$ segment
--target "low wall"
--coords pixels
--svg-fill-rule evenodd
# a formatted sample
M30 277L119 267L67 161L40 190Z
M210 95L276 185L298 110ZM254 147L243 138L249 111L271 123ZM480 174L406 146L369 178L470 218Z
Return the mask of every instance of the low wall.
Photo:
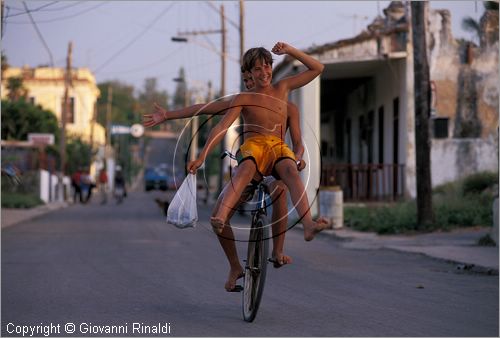
M57 189L59 179L56 175L52 174L45 170L40 170L40 198L46 203L48 203L59 200L59 195ZM64 188L64 196L63 200L65 201L70 198L71 194L71 181L68 176L64 176L63 180Z
M482 171L498 171L498 145L494 137L487 139L436 139L432 140L431 157L432 185L435 186L462 178L471 174Z

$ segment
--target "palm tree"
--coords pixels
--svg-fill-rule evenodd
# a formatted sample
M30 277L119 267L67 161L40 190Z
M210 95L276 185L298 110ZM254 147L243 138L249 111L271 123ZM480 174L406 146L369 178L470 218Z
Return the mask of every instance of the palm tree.
M461 25L463 30L473 33L476 38L477 36L477 40L480 41L480 22L476 20L470 16L468 16L464 18L463 17ZM484 1L483 4L485 10L493 10L497 11L499 10L499 6L498 2L494 1Z

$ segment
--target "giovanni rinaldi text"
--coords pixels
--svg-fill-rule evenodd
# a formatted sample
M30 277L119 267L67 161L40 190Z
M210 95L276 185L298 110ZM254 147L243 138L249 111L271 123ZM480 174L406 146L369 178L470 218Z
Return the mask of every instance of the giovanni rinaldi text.
M45 336L46 337L57 334L95 334L99 335L108 334L129 334L127 333L144 335L153 334L171 334L171 323L165 323L147 324L140 322L134 322L132 323L125 323L121 325L105 325L89 323L81 323L77 324L73 323L57 324L50 323L48 324L40 323L36 325L20 325L12 323L8 323L6 326L7 333L19 335L25 337Z

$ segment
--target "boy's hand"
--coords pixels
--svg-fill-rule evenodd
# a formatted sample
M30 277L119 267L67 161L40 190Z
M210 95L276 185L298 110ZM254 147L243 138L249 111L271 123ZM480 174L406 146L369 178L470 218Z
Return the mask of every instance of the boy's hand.
M199 158L195 159L197 160L192 161L187 164L187 171L192 174L196 173L197 169L203 164L203 161Z
M306 166L306 162L302 159L298 160L297 161L297 165L298 171L302 171Z
M154 105L154 113L152 114L144 114L143 117L143 125L146 127L152 127L157 125L167 120L167 111L155 102Z
M277 42L273 48L272 47L272 52L277 55L279 55L288 54L290 51L292 47L289 45L283 42Z

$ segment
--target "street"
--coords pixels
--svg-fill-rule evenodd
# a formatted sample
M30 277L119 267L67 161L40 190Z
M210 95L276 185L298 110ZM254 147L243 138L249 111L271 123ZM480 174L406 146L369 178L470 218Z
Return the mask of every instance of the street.
M60 336L109 336L97 330L114 325L128 328L126 334L108 334L114 336L134 335L149 336L132 331L132 323L154 326L169 324L170 334L158 333L165 336L498 336L498 276L458 271L449 263L417 254L402 253L390 250L359 250L342 248L339 241L330 236L321 234L313 242L305 242L299 229L288 231L285 249L293 258L293 264L277 269L269 268L262 303L254 323L244 323L241 313L241 293L228 293L223 289L229 266L208 224L209 208L199 204L199 221L198 227L180 230L168 224L152 199L165 194L158 192L131 192L122 205L111 202L101 206L97 195L89 205L75 205L2 230L2 336L20 336L11 330L17 326L60 325ZM72 323L77 327L74 334L64 333L66 323ZM248 218L237 216L232 225L244 225ZM238 242L240 260L245 255L245 242ZM90 327L95 327L94 334L81 330Z

